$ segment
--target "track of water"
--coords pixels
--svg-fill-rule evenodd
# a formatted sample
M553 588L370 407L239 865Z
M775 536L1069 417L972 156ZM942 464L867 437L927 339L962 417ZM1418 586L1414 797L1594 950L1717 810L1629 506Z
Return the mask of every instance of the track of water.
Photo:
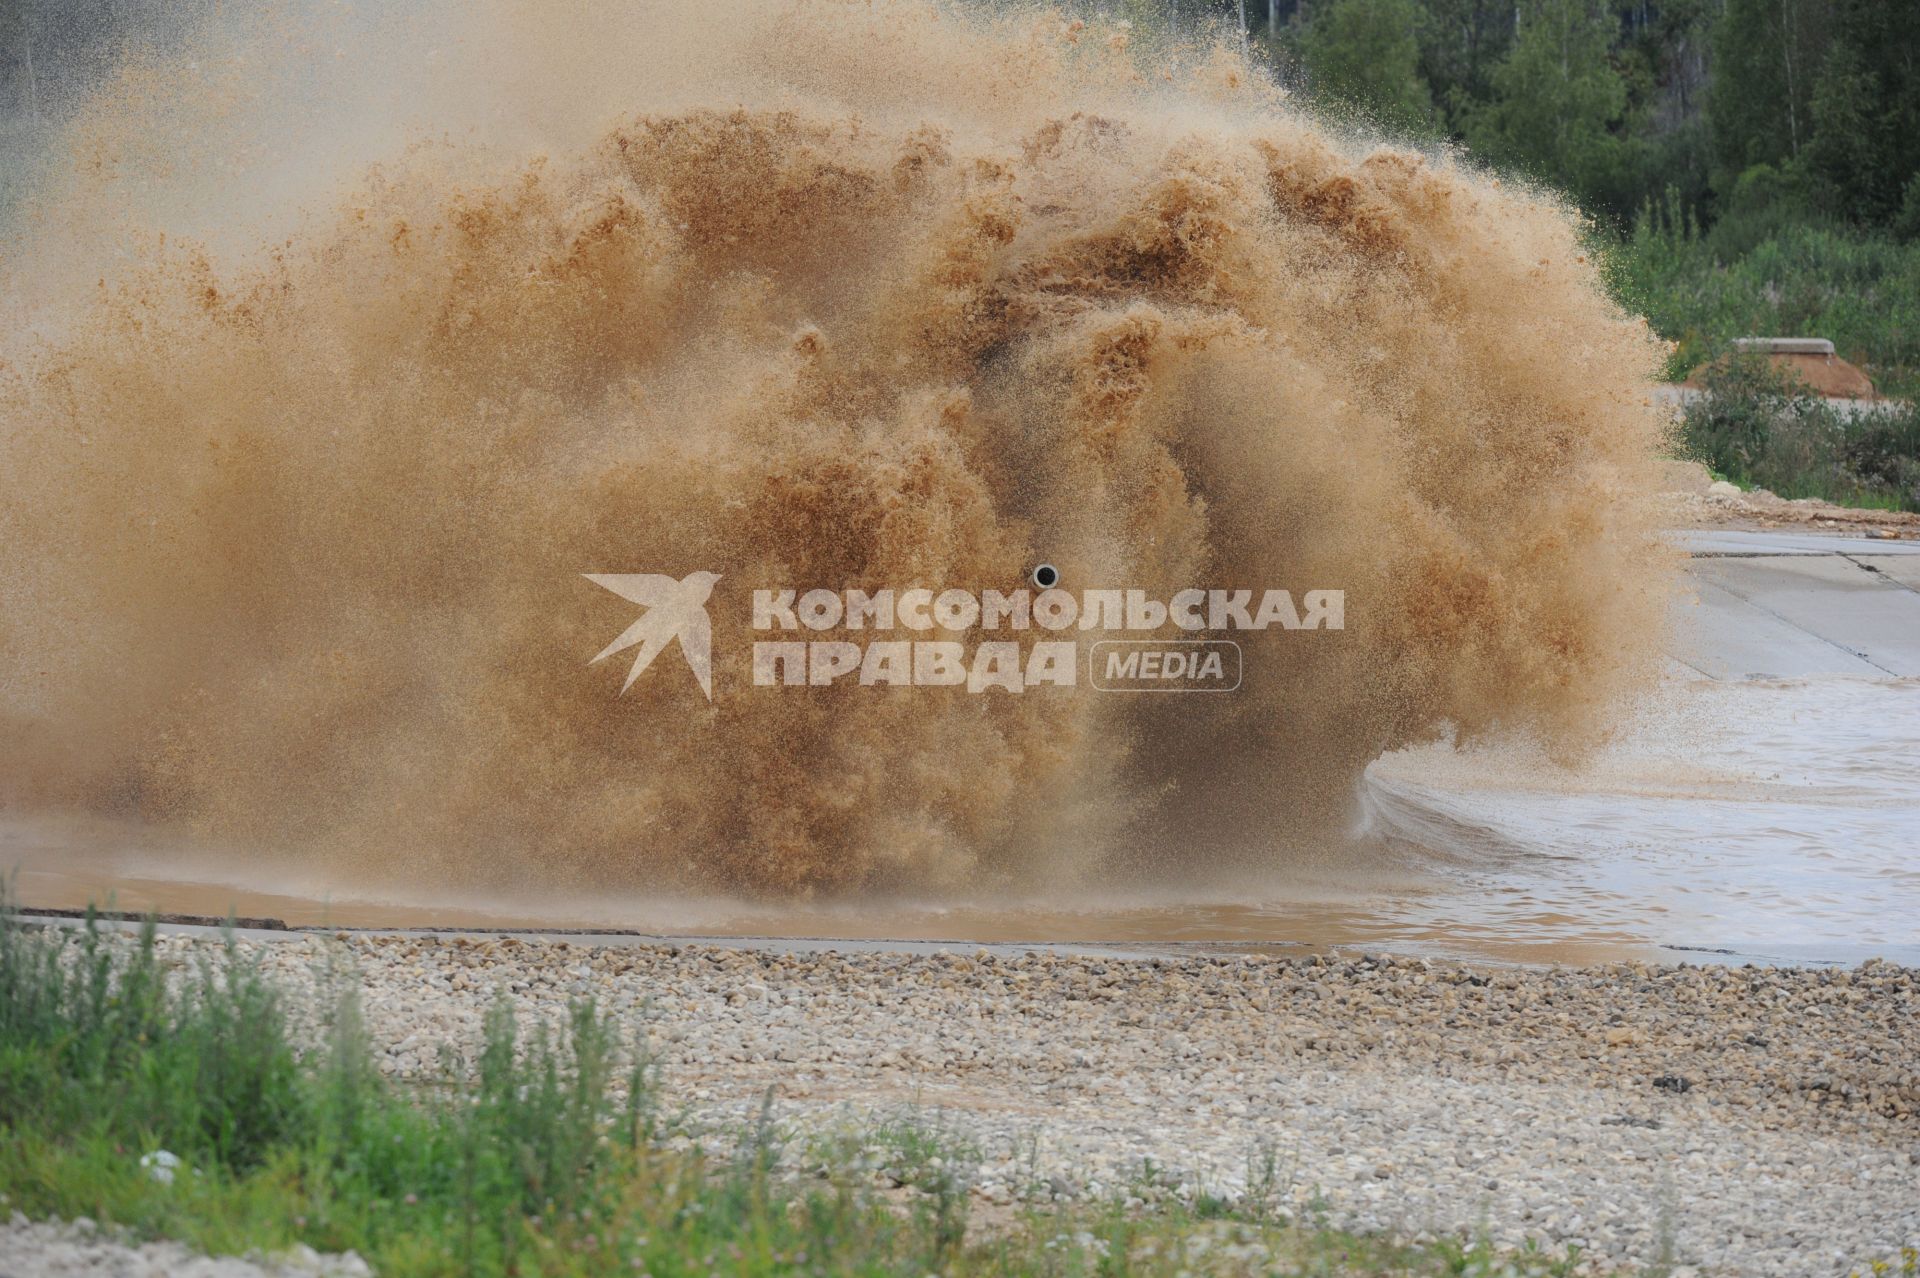
M1564 758L1592 748L1658 668L1654 629L1673 575L1652 504L1664 419L1644 391L1662 347L1610 301L1568 209L1446 155L1376 145L1293 108L1230 38L1135 40L1132 29L1036 11L825 2L684 6L423 0L369 17L251 18L222 11L79 108L42 185L17 209L0 374L0 799L13 813L80 809L245 852L259 874L413 890L864 899L1156 890L1314 860L1348 823L1356 779L1376 754L1455 726L1527 728ZM1262 636L1235 695L1165 700L1045 686L1020 696L951 689L761 688L752 679L756 588L1010 591L1046 560L1073 590L1342 589L1345 630ZM635 613L582 574L694 574L714 574L712 694L663 661L630 688L591 658ZM989 633L969 627L924 636L977 648Z
M1625 957L1762 962L1856 962L1871 955L1920 964L1920 679L1843 676L1706 680L1678 662L1631 732L1575 771L1551 763L1523 744L1412 747L1374 762L1361 784L1358 828L1282 871L1173 892L1094 892L930 901L901 897L809 906L690 896L518 896L511 905L481 892L354 891L320 873L262 875L257 865L180 846L156 847L153 832L94 824L15 824L7 829L0 857L23 864L21 892L30 904L72 907L113 894L121 908L276 917L297 925L589 928L677 935L927 942L1255 948L1366 947L1521 962L1587 962ZM1735 613L1703 627L1684 656L1710 665L1714 639L1750 636L1753 620ZM1884 621L1920 606L1920 598L1860 576L1869 614Z
M1860 586L1852 560L1816 555L1758 604L1746 569L1694 573L1709 609L1755 621L1681 670L1629 734L1616 733L1655 682L1676 554L1657 537L1658 341L1608 300L1568 209L1446 156L1376 145L1295 110L1228 39L1163 37L1036 12L962 13L928 4L591 5L422 1L367 16L293 6L210 14L79 102L7 228L0 376L0 848L30 901L64 904L114 889L123 904L343 922L552 922L684 932L1399 946L1533 959L1711 943L1845 955L1910 945L1913 705L1898 616L1856 647L1816 631ZM1072 584L1170 593L1215 585L1343 588L1349 627L1260 652L1233 697L1160 699L1045 688L1020 696L753 686L745 623L754 586L1004 589L1045 558ZM715 571L713 689L656 671L627 691L587 658L633 617L580 574ZM1687 673L1806 677L1692 687ZM1836 653L1875 683L1824 682ZM1476 744L1463 754L1421 744L1450 731Z

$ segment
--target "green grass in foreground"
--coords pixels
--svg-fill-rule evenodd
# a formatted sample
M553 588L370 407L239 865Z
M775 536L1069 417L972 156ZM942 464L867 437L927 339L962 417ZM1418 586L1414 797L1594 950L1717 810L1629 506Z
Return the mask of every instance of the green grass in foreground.
M281 996L235 948L168 978L147 928L140 936L13 924L0 898L0 1204L38 1218L88 1216L138 1237L168 1236L217 1255L308 1245L325 1252L357 1251L382 1275L588 1275L1170 1275L1183 1272L1330 1275L1564 1274L1576 1256L1498 1255L1486 1245L1445 1242L1417 1247L1347 1234L1279 1214L1268 1194L1171 1206L1106 1204L1047 1207L971 1221L965 1153L920 1127L886 1127L846 1144L816 1144L796 1171L765 1114L726 1148L704 1150L673 1134L646 1061L621 1066L612 1026L583 1002L560 1035L520 1034L507 1005L493 1009L477 1059L447 1057L441 1083L404 1092L378 1073L350 981L341 981L323 1047L296 1051ZM140 1155L164 1148L182 1160L169 1184L141 1168ZM858 1155L884 1147L898 1186L882 1189Z

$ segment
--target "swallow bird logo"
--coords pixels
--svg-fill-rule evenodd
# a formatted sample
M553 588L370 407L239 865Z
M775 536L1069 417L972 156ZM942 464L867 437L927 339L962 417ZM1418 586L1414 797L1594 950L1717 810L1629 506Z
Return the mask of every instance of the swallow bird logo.
M675 639L708 700L711 701L711 621L704 607L720 575L698 570L679 580L660 574L583 574L588 580L644 608L643 615L591 660L590 665L638 644L638 650L621 690L623 694L669 642Z

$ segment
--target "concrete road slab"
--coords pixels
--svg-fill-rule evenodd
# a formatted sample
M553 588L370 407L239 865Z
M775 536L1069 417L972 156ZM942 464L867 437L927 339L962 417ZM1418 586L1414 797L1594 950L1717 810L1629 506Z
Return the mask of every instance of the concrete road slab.
M1880 573L1893 582L1916 591L1920 591L1920 555L1876 555L1872 556L1850 556L1854 561L1871 570Z
M1713 678L1796 677L1835 674L1881 677L1920 677L1920 594L1886 571L1872 570L1843 553L1814 554L1794 547L1779 555L1752 553L1770 543L1747 541L1747 554L1697 554L1688 567L1700 602L1681 608L1672 656ZM1920 568L1920 560L1894 554L1882 557L1904 577ZM1765 538L1771 534L1744 534L1745 538Z
M1679 605L1669 654L1691 670L1719 681L1764 678L1797 678L1834 674L1873 678L1885 677L1885 672L1863 658L1762 609L1698 571L1702 561L1695 561L1691 575L1698 602Z

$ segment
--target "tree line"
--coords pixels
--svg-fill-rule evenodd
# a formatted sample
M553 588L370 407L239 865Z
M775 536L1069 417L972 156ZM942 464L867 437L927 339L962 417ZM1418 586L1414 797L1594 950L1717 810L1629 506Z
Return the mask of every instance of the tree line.
M1317 0L1257 6L1252 31L1289 81L1315 100L1351 109L1404 134L1444 137L1499 165L1520 169L1571 194L1584 208L1623 227L1648 206L1680 212L1704 227L1727 217L1754 224L1753 238L1786 221L1819 220L1920 238L1920 3L1911 0Z
M1209 18L1241 24L1285 81L1320 103L1354 112L1403 135L1452 140L1499 166L1522 170L1569 193L1585 208L1624 227L1649 204L1682 210L1704 227L1728 216L1765 224L1811 217L1920 238L1920 0L1116 0L1121 14L1164 24ZM154 39L179 20L164 6L133 0L0 0L0 120L31 123L59 110L59 101L98 75L129 40Z

